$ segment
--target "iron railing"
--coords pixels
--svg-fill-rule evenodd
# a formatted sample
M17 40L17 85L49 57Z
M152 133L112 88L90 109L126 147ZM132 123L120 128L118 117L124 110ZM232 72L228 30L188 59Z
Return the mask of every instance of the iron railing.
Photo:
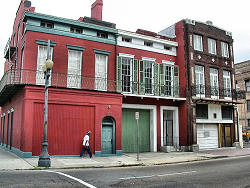
M66 74L56 73L52 73L50 80L50 86L54 87L73 88L77 89L96 90L101 91L116 92L116 81L114 80L104 78L92 77L85 77L85 76ZM3 90L5 86L12 85L44 85L45 80L44 79L44 74L42 71L24 70L10 70L5 73L0 82L0 94L2 90Z
M123 80L119 80L118 83L119 81L121 87L120 89L122 93L130 94L143 95L159 96L164 97L173 97L180 98L178 97L185 98L186 98L186 88L174 85L173 83L171 84L165 84L145 83L141 83L130 81L132 82L127 82Z
M242 90L238 90L229 88L221 88L213 86L207 85L197 85L191 87L191 92L192 96L194 96L202 98L209 97L209 98L222 99L226 98L227 99L238 100L245 99L246 95L246 92Z

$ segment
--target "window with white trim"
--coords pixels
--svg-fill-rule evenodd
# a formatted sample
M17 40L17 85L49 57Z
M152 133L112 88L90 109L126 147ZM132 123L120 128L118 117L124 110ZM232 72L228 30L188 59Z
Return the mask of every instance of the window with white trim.
M208 39L208 51L211 55L212 54L216 55L216 40L209 38Z
M231 98L231 83L230 72L228 71L223 71L224 88L224 96L227 97Z
M195 35L194 33L194 50L203 51L203 49L202 36L198 35Z
M67 87L72 88L81 88L81 83L82 65L82 51L74 50L69 49L68 52L68 63L67 80Z
M148 94L153 94L153 85L154 81L153 72L153 66L154 62L148 61L144 61L144 70L145 86L145 93Z
M221 52L223 57L229 57L229 55L228 44L224 42L221 42Z
M42 68L44 64L47 59L47 51L48 47L43 45L38 45L38 51L37 62L37 66L36 83L38 85L43 85L45 84L44 73ZM53 47L50 47L50 55L49 59L52 59L53 55ZM49 83L51 81L51 77L50 75L50 79Z
M195 65L195 69L196 83L196 95L205 95L205 83L204 72L204 68L203 66Z
M107 72L108 60L108 56L106 55L100 54L96 54L95 57L95 88L96 90L107 91Z
M210 68L210 83L211 95L212 99L213 97L217 97L219 96L219 92L218 77L218 70L213 68Z
M161 89L160 87L161 91L161 95L168 96L172 96L173 94L173 84L174 78L173 80L174 74L173 75L174 69L174 65L162 63L160 66L160 77Z
M133 76L132 72L133 68L132 70L132 65L133 59L128 57L122 57L122 91L124 92L131 93L132 89L132 80L133 82L132 74Z
M245 83L246 92L250 92L250 80L246 80Z

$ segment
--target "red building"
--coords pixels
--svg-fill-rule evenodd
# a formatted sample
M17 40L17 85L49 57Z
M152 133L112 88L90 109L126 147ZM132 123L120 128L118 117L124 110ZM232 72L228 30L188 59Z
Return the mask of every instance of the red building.
M42 150L44 103L44 74L42 67L47 57L48 40L50 40L51 59L54 63L50 80L48 108L48 150L50 155L79 156L82 145L82 140L87 131L91 130L90 143L91 149L96 156L115 155L120 155L124 152L136 152L136 127L135 112L139 112L139 142L140 152L175 151L186 151L188 143L188 120L186 98L186 86L187 82L186 63L184 56L184 40L176 37L170 37L139 29L135 33L117 29L115 24L108 22L102 21L102 0L97 0L92 6L92 18L86 17L74 20L36 13L30 1L22 0L18 9L11 37L5 48L5 73L0 83L1 129L0 140L2 146L23 157L39 156ZM181 28L176 30L181 32Z
M31 2L22 0L18 9L16 18L14 24L12 35L6 47L5 54L6 61L5 68L5 73L1 81L0 88L0 104L2 108L1 119L1 144L21 156L26 157L36 156L40 155L41 151L43 136L43 115L44 93L44 75L42 67L46 59L47 41L51 40L52 59L54 63L49 90L48 131L49 155L68 155L79 156L83 137L89 129L93 133L90 138L90 145L95 155L113 154L118 155L122 153L121 142L121 117L122 95L116 92L116 37L117 31L114 24L93 18L84 17L77 20L73 20L36 13L35 8L31 6ZM97 3L92 10L93 12L97 10L96 6L102 6L102 3ZM105 135L113 140L107 140L101 135Z

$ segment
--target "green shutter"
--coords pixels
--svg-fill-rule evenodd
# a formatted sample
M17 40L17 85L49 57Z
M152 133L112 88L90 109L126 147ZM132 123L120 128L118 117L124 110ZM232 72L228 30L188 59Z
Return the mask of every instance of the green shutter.
M161 64L155 63L154 64L154 92L156 96L159 96L159 65Z
M138 94L138 60L133 60L133 94Z
M163 96L165 95L164 91L165 83L165 65L164 64L160 64L160 95Z
M145 93L145 75L144 68L145 70L144 65L145 67L144 61L139 61L139 94L144 95Z
M174 96L177 97L179 96L179 67L178 66L174 66Z
M117 92L121 93L122 91L122 57L119 57L118 55L117 60L117 64L116 69L117 67L116 76L116 82Z

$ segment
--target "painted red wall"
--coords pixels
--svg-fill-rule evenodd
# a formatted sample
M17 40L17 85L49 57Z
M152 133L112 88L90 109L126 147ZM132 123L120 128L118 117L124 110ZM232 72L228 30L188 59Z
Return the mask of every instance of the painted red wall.
M24 69L33 70L37 70L37 61L38 45L35 40L39 40L48 41L49 38L52 42L56 42L56 46L53 49L53 60L54 64L53 68L53 72L67 74L68 58L68 49L66 45L70 45L81 46L87 48L83 51L82 68L82 76L91 77L95 77L95 54L94 49L97 49L111 52L108 58L108 70L109 76L108 74L109 79L115 80L115 76L116 68L115 64L116 60L115 53L115 45L113 45L97 42L80 39L68 37L49 34L43 33L42 36L39 32L28 31L26 35L24 65Z

